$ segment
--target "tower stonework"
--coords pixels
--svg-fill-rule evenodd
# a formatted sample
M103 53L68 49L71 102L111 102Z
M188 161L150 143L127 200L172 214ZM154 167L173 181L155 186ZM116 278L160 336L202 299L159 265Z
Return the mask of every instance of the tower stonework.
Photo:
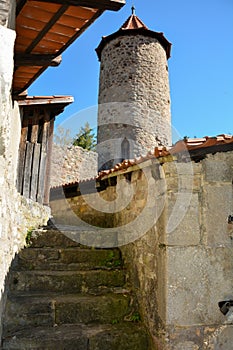
M170 95L167 60L170 56L171 45L163 34L149 30L138 17L132 14L118 31L108 36L103 38L96 51L101 62L100 73L97 148L99 159L99 169L109 168L126 158L134 158L146 153L157 145L171 146L171 128Z

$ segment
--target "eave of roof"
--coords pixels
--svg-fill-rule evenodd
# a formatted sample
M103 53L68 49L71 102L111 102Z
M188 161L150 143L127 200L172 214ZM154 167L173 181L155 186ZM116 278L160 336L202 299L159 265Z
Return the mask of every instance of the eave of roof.
M149 37L156 38L160 43L163 47L166 53L167 59L169 59L171 54L171 46L172 44L167 40L162 32L157 32L149 30L148 28L136 15L132 14L121 27L118 31L114 33L107 36L102 37L102 39L96 50L98 57L99 61L101 61L101 55L102 51L106 44L113 40L114 39L121 36L138 35L148 36Z
M36 109L40 108L44 109L50 113L50 117L53 118L62 113L66 107L70 104L74 102L74 98L71 96L27 96L27 97L17 100L19 107L23 108L25 112L26 111L32 111Z
M13 81L13 95L16 96L28 88L48 66L57 66L61 60L59 56L106 10L118 10L125 4L125 0L44 0L40 1L32 0L17 0L16 19L16 33L17 33L15 45L15 69Z
M69 6L77 6L91 8L96 8L104 10L118 11L121 7L125 5L125 0L40 0L40 2L49 3L61 4L65 4ZM27 0L17 0L18 5L19 3L18 9L15 14L22 8Z
M71 96L63 96L55 95L53 96L28 96L25 98L17 101L19 106L25 106L44 105L48 105L61 104L66 105L70 104L74 102L74 98Z

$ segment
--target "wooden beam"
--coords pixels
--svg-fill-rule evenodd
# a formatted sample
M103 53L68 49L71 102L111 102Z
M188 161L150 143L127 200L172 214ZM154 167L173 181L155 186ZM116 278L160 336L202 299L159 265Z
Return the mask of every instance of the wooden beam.
M16 67L23 66L47 66L45 67L51 66L55 67L59 65L61 63L62 59L61 55L55 57L55 55L43 54L30 54L16 53L15 56L15 65Z
M76 33L72 38L64 45L62 47L57 53L57 55L60 55L85 31L99 16L101 16L104 11L105 10L98 10L92 18L78 31ZM13 94L15 100L19 94L30 86L46 69L48 67L44 67L38 71L38 73L33 76L32 79L27 82L28 83L24 85L23 88L18 90L14 89Z
M24 6L27 0L19 0L17 1L16 12L16 17L17 17Z
M42 2L46 2L59 4L71 6L80 6L98 9L104 10L108 10L117 11L126 4L125 0L39 0Z
M68 5L64 5L55 13L51 19L39 33L35 39L34 39L26 50L25 52L28 53L30 53L37 45L47 33L52 27L60 18L65 12L68 8Z

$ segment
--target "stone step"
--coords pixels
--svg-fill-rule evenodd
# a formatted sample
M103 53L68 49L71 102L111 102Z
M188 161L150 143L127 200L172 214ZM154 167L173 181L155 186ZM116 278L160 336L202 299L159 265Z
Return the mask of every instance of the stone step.
M7 334L15 330L26 327L44 325L51 326L63 324L74 324L81 323L85 324L94 323L107 323L120 322L129 317L133 310L132 308L131 297L128 291L125 290L124 293L110 294L96 296L74 295L58 295L56 294L47 296L43 295L26 295L10 296L7 301L4 318L4 333Z
M122 270L115 269L117 270L100 270L78 271L39 271L35 270L29 271L11 271L9 278L9 288L11 292L35 291L40 292L57 292L65 294L66 293L97 293L103 290L109 291L113 287L122 287L125 283L125 272Z
M126 271L124 270L120 250L112 247L111 242L115 239L110 233L108 243L102 247L102 243L106 243L105 237L97 234L95 230L84 231L82 227L72 230L63 227L64 232L54 229L48 229L37 230L27 237L30 246L20 251L11 267L8 279L8 294L4 316L2 350L88 350L149 350L148 336L141 323L129 322L138 320L136 302L127 288L128 283ZM80 244L86 240L87 243L93 242L93 247Z
M73 247L69 248L26 248L20 251L15 260L12 267L13 270L76 270L99 269L105 269L120 268L122 265L122 261L120 251L117 249L86 249L78 247Z
M63 325L56 327L35 327L31 329L26 329L16 332L13 336L5 337L3 340L2 350L148 350L149 348L148 337L142 325L130 322L123 322L125 323L114 325L76 325Z
M56 247L60 248L79 247L81 246L79 242L71 239L67 236L72 234L68 231L66 236L64 233L63 233L56 229L40 229L32 232L31 237L28 237L28 243L30 247L39 248L46 248L44 247L52 248Z
M104 229L92 227L66 226L59 226L59 230L57 229L42 229L33 231L28 237L27 240L30 247L39 248L43 248L47 247L49 248L60 247L64 248L75 247L83 247L91 249L92 247L101 248L110 248L118 246L118 233L113 229Z

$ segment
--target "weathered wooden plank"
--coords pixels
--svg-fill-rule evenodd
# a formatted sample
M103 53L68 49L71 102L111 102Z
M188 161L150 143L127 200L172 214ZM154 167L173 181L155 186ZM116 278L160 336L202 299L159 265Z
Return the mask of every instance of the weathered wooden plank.
M39 174L37 190L37 202L42 203L43 203L44 193L45 178L45 174L46 160L47 154L43 149L42 145L41 144L40 160L39 169L38 174Z
M48 147L49 132L50 124L50 120L49 116L48 111L45 111L44 121L43 128L42 143L42 147L43 151L47 153Z
M38 49L40 52L42 48L46 47L48 54L52 54L54 51L58 51L62 46L63 48L64 43L59 41L50 41L49 37L47 40L47 36L48 35L44 36L36 46L34 50L35 53L38 53Z
M56 32L57 34L61 34L60 33L64 36L67 36L72 37L76 32L75 28L71 27L69 27L65 25L62 23L60 23L56 22L56 23L52 28L50 31L51 33Z
M54 123L54 119L50 120L48 132L49 132L48 139L48 146L46 164L45 185L44 192L44 197L43 204L45 205L49 205L50 188L50 184L51 166L52 151L53 139Z
M45 182L46 170L46 163L48 147L49 131L50 124L48 112L46 110L44 120L43 131L41 147L40 161L39 174L38 186L37 195L37 200L39 203L43 203L44 197Z
M24 126L21 130L21 135L19 148L18 159L18 174L16 182L16 187L19 193L22 194L23 190L23 180L24 176L25 158L27 134L28 130L27 131L27 126Z
M38 134L39 125L37 124L39 123L37 119L35 119L34 124L32 126L31 136L31 140L30 140L32 143L36 143L37 142Z
M32 162L33 156L33 145L31 142L27 141L26 144L26 152L25 163L24 174L23 185L23 189L22 193L26 198L30 198L31 177Z
M82 7L70 6L65 13L65 15L71 16L77 18L85 20L89 19L95 14L97 10L92 8L86 8Z
M33 156L32 166L31 175L31 181L30 198L35 201L37 201L37 193L38 189L39 173L40 162L41 148L41 144L36 143L32 146L34 147Z
M29 1L27 2L27 6L25 6L22 12L24 19L25 17L34 18L35 23L37 18L41 19L42 17L46 24L47 23L50 21L54 14L54 12L56 12L58 11L54 9L54 11L46 11L46 10L45 6L36 6L38 7L32 6L33 2ZM17 20L18 23L22 24L21 15L20 16ZM24 23L27 27L27 21L26 21Z
M69 27L74 28L80 29L86 22L86 20L85 19L75 18L71 17L73 16L63 15L57 23L61 25L64 25Z

